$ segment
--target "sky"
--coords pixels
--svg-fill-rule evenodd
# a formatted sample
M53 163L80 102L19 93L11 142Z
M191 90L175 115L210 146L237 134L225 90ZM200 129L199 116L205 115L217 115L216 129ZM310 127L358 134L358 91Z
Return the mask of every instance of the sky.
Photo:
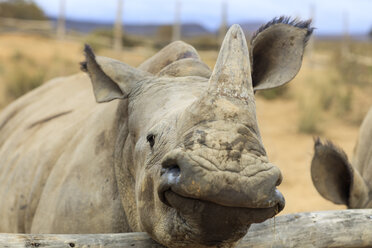
M135 23L146 24L154 23L159 24L172 23L175 18L176 1L180 2L181 10L180 18L182 23L199 23L211 30L217 29L221 22L221 17L223 2L227 3L227 19L229 24L240 23L254 21L266 22L270 20L274 17L284 15L306 19L313 17L313 24L316 28L316 33L321 34L343 34L346 29L351 34L367 34L372 28L372 0L260 0L256 1L250 0L123 0L123 23L131 24ZM118 0L65 0L65 5L66 17L72 19L111 22L115 19ZM33 0L50 16L58 17L60 2L61 0Z

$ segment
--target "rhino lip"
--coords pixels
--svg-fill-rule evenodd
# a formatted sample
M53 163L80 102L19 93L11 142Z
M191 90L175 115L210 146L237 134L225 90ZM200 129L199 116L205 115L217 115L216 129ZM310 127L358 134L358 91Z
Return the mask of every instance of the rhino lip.
M172 191L169 189L162 192L159 192L159 198L161 201L162 202L169 207L173 208L172 207L170 203L169 203L165 195L167 191Z
M161 201L162 202L169 207L173 208L173 206L168 202L170 201L168 201L166 196L167 192L171 192L179 196L180 197L185 198L187 197L184 197L178 194L171 190L171 187L167 185L161 185L158 189L158 194L159 198Z
M266 208L230 207L207 201L183 196L170 189L163 192L162 196L164 204L177 211L177 216L182 219L182 221L190 224L195 223L199 223L198 225L205 227L204 232L210 232L209 228L218 230L225 229L226 225L234 229L247 228L254 223L259 223L275 216L284 208L284 203L279 203L274 206ZM213 222L213 226L202 223L208 223ZM214 219L217 215L218 217L217 223Z
M236 208L250 210L270 209L274 209L274 210L276 214L280 212L284 209L285 203L285 201L279 201L273 206L265 208L258 208L238 207L234 207L226 206L200 199L194 198L192 198L188 196L184 196L172 190L170 186L168 185L163 185L158 188L158 194L159 198L163 203L169 207L173 208L177 208L177 207L170 203L168 199L167 195L172 194L176 196L180 199L182 199L186 201L198 201L201 203L207 203L226 208ZM276 193L280 194L281 193L277 190L276 189Z

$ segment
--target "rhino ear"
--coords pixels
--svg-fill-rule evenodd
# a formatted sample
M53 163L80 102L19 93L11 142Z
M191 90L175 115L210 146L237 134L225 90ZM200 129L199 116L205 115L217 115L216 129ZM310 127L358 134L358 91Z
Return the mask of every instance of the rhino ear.
M330 142L324 144L317 138L314 145L314 153L311 165L311 175L314 186L323 197L337 204L343 204L348 205L349 202L350 188L352 181L353 169L349 162L345 153Z
M98 103L104 102L108 102L115 99L125 99L135 84L137 84L150 74L134 68L126 64L116 60L104 57L95 56L91 48L87 45L85 45L84 53L85 52L86 61L81 63L81 69L89 74L92 84L95 97Z
M358 171L350 164L346 155L340 148L338 148L330 142L323 144L316 138L314 146L315 153L314 154L311 165L311 175L314 186L323 197L337 204L345 204L350 208L363 207L368 199L368 188Z
M311 35L313 30L310 26L311 20L301 22L303 21L292 20L288 17L279 17L281 18L276 18L260 28L253 36L251 40L252 57L253 63L252 78L254 90L268 89L280 86L288 82L295 77L301 66L305 46Z

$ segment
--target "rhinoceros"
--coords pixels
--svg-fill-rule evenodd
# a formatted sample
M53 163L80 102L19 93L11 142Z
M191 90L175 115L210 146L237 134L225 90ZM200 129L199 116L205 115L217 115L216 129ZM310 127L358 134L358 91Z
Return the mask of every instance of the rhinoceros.
M180 41L172 43L136 68L110 58L95 56L90 46L85 47L86 61L81 64L84 73L52 80L22 97L4 109L0 117L0 232L41 233L95 233L146 232L156 241L168 247L231 247L245 235L250 225L270 218L283 209L285 200L276 187L282 182L281 171L269 161L263 145L256 118L254 91L277 87L290 81L300 69L305 45L312 32L309 21L295 21L288 18L276 18L259 29L252 39L249 51L243 32L238 25L233 25L226 34L213 72L202 62L194 47Z
M347 156L342 149L334 145L331 141L321 142L319 138L315 140L314 153L311 165L311 174L313 183L320 194L325 198L337 204L341 204L345 205L349 208L372 208L372 122L372 108L371 108L362 123L359 133L358 140L354 149L353 159L350 163Z

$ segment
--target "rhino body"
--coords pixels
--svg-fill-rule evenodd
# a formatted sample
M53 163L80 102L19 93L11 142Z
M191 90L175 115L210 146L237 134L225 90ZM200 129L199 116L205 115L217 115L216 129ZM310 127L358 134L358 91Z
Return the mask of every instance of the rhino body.
M337 204L343 204L348 206L348 208L372 208L372 147L371 143L372 139L372 107L364 119L360 128L358 140L354 149L354 155L352 161L349 161L344 151L330 142L322 143L319 139L315 141L314 152L311 168L311 172L313 183L320 194L325 198Z
M252 223L260 222L277 214L284 206L284 198L276 188L282 180L280 170L268 161L256 120L254 90L267 89L279 86L291 80L299 70L305 45L312 30L307 22L296 22L280 17L262 27L252 39L249 52L242 29L235 24L227 33L213 72L201 60L194 48L182 42L174 42L135 69L121 62L107 58L95 56L89 47L85 48L86 60L81 66L86 73L52 80L9 105L0 115L0 232L51 233L105 233L143 231L167 247L231 247L245 234Z

